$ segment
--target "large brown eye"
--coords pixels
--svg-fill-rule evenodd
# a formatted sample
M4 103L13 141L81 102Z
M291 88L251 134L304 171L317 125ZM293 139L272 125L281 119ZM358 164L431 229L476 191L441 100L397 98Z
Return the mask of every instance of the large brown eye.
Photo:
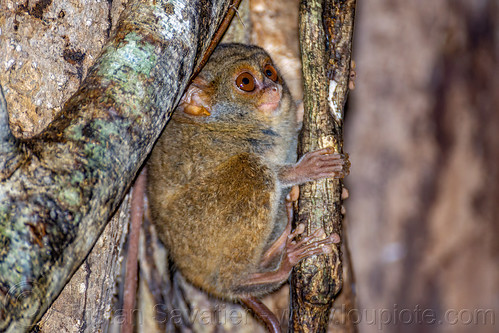
M248 72L244 72L239 75L236 79L235 84L236 82L237 87L244 91L249 92L253 91L255 88L255 80L253 76L249 73Z
M278 77L276 69L270 64L266 64L264 68L264 72L265 76L272 80L272 81L277 82Z

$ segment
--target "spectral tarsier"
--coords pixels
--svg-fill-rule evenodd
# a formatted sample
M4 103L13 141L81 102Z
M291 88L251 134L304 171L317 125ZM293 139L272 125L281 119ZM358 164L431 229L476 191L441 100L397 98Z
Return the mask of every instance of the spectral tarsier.
M218 46L205 67L189 86L153 151L148 167L148 189L152 218L160 238L164 242L175 265L189 282L212 295L229 300L239 300L251 307L258 315L269 316L258 306L264 306L255 299L274 290L287 279L293 266L306 257L331 252L331 244L340 241L337 233L326 237L322 229L309 236L296 239L305 230L302 224L292 231L292 204L285 200L291 186L327 177L341 178L348 174L349 162L344 155L337 154L330 148L309 152L296 163L296 144L299 127L295 104L287 87L268 54L260 47L237 44L223 44Z

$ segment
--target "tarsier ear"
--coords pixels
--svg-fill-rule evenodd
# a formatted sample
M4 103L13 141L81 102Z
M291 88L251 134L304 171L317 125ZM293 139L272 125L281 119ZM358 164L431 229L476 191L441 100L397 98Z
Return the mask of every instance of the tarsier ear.
M210 91L211 90L209 86L202 78L196 77L193 81L188 87L184 93L179 104L178 108L185 113L194 116L207 116L211 115L211 97L212 95Z

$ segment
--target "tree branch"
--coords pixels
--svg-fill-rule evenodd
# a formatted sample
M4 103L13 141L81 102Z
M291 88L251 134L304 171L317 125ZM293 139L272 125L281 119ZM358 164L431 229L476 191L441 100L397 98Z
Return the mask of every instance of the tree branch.
M343 142L342 132L343 116L343 108L347 97L355 0L325 0L311 0L300 2L300 37L304 82L304 101L305 111L303 127L300 137L298 152L300 156L307 152L326 147L333 146L337 152L342 152ZM329 315L335 296L342 287L342 266L340 244L336 244L331 255L314 256L303 261L295 267L291 279L291 316L290 331L295 332L326 332ZM319 228L324 228L328 234L335 232L341 235L342 227L341 200L342 182L338 180L327 179L301 186L297 220L306 225L309 234Z
M187 84L196 63L204 53L217 27L229 6L230 0L220 0L209 3L202 1L148 1L130 0L115 35L106 46L77 93L68 100L59 116L37 138L27 141L16 140L9 129L6 106L2 93L0 105L0 203L0 331L23 331L40 318L88 253L113 212L120 202L139 168L155 142Z

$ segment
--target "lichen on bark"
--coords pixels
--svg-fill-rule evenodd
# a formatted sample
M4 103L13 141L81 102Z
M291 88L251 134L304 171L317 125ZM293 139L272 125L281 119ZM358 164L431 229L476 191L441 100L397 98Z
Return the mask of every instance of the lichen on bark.
M85 257L121 200L168 118L189 80L193 68L205 49L229 5L229 1L139 1L131 0L123 14L117 29L79 89L68 101L56 119L39 135L29 140L16 139L9 129L6 105L2 94L0 108L0 158L2 170L0 180L0 331L23 331L28 329L44 312Z

